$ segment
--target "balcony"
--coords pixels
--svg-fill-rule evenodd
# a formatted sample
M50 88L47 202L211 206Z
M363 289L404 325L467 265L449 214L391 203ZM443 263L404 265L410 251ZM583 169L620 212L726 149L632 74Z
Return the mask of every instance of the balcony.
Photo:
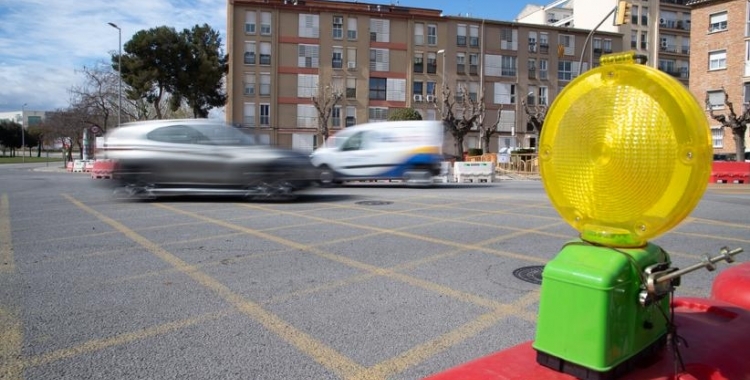
M465 64L457 64L457 74L465 74Z
M549 44L543 43L539 45L540 51L540 53L543 54L548 54L549 52Z
M472 75L478 75L478 65L470 65L469 68L469 74Z
M342 59L332 59L332 68L339 69L340 69L343 67L343 63Z
M427 73L430 74L435 74L437 71L437 66L436 64L432 64L428 63L427 66Z
M531 79L536 79L537 75L536 73L536 69L531 68L531 69L528 70L528 78Z

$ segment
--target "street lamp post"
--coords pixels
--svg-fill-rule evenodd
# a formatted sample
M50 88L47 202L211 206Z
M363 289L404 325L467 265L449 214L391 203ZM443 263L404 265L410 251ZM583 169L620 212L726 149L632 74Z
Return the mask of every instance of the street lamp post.
M118 74L119 78L118 99L118 116L117 114L118 128L121 124L122 102L122 72L121 59L122 51L121 32L121 28L115 24L111 22L107 24L118 30Z
M21 134L22 144L21 148L22 152L22 163L25 163L25 148L24 150L25 142L25 116L24 118L25 110L26 105L27 107L27 102L22 105L21 126Z
M441 49L437 51L437 54L442 54L442 75L441 73L442 80L442 84L441 89L444 90L446 85L445 82L446 82L445 77L445 49ZM441 113L444 117L445 109L445 99L442 99L442 95L441 97L442 101ZM441 95L445 93L441 91Z

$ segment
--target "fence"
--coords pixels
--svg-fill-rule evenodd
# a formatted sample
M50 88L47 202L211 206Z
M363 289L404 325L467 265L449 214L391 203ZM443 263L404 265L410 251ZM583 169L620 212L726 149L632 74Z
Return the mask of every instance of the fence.
M538 157L536 153L504 154L488 153L478 156L468 156L465 161L472 162L492 162L492 166L495 167L496 172L501 173L505 172L529 175L539 173Z

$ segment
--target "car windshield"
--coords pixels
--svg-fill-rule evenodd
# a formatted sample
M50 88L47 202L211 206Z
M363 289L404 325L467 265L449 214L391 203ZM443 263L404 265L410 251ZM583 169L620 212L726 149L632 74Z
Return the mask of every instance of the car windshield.
M226 146L239 146L256 145L256 140L254 135L250 132L228 125L216 124L218 125L207 125L199 127L199 131L209 139L208 144Z

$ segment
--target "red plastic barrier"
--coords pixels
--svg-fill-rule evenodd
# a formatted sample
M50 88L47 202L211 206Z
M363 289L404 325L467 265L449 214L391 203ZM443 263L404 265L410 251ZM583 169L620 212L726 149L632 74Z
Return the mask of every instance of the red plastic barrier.
M73 162L68 161L66 165L66 169L68 172L72 172L73 170Z
M750 263L743 263L723 270L715 279L713 282L711 296L714 299L733 304L741 307L750 310Z
M108 160L97 160L93 163L93 167L91 171L91 178L112 178L112 173L115 165L114 161Z
M712 174L710 178L710 183L735 183L750 184L750 162L717 161L714 161L712 167Z
M617 379L620 380L731 380L750 379L750 361L748 357L750 337L750 310L718 300L695 298L678 298L674 301L675 309L675 322L678 334L688 344L679 346L679 351L686 369L675 374L675 356L667 346L658 353L654 363L644 368L638 368ZM558 380L574 380L575 378L540 365L536 361L536 352L532 347L532 342L528 342L465 364L427 378L427 380Z

